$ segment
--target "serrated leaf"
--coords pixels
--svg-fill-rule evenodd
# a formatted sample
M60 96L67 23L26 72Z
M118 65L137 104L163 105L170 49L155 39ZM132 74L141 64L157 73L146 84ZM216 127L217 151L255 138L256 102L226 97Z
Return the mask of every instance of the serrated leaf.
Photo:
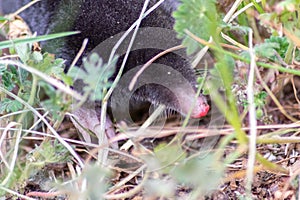
M214 0L183 0L177 11L174 12L173 15L176 21L174 27L178 34L178 38L183 40L182 44L187 48L187 53L190 54L195 52L199 46L199 43L195 41L184 33L188 30L200 38L208 41L211 35L215 40L219 37L217 31L217 29L221 21L219 18L218 14Z
M2 75L2 82L4 86L4 88L8 90L8 91L12 91L15 86L15 82L13 80L13 74L8 72L9 71L5 71Z
M64 62L66 62L62 59L55 59L55 56L52 54L46 53L42 54L39 52L33 52L30 54L30 58L27 62L28 65L33 67L38 70L56 79L66 81L65 83L69 86L71 82L72 84L71 78L67 76L64 72L65 66Z
M278 45L275 47L274 48L278 53L281 57L282 58L284 58L289 45L289 43L286 37L272 36L268 39L265 39L265 43L275 43ZM275 60L275 57L271 58Z
M0 64L0 75L2 75L4 71L6 71L7 68L6 65L2 64Z
M289 45L289 43L286 37L273 36L269 37L271 38L265 39L265 42L261 44L255 46L254 49L257 55L258 56L262 58L266 58L272 61L278 61L278 57L276 55L276 51L282 59L284 59ZM245 51L241 53L241 56L244 58L250 59L250 56L248 51ZM298 49L296 49L295 52L295 56L297 59L300 55L300 53Z
M281 46L277 43L263 43L259 45L258 44L255 48L255 51L258 56L263 57L270 59L274 58L276 50L274 49L279 49L280 47Z
M22 110L23 106L21 103L15 100L12 100L10 99L5 98L1 101L0 106L0 112L2 115L5 111L7 113L16 112L20 110Z
M83 61L83 65L85 70L84 70L80 68L72 68L67 74L75 79L79 79L83 81L85 85L84 87L83 85L83 90L85 94L89 94L89 97L91 101L100 100L102 100L104 96L104 91L110 87L111 83L108 79L114 74L117 58L114 58L110 65L106 64L102 64L104 63L97 53L93 53L89 58L90 59L84 58Z
M63 115L60 114L67 108L68 104L68 102L64 101L64 95L62 95L61 91L55 89L55 88L48 84L42 81L38 84L43 88L43 90L47 95L48 99L42 101L41 103L44 108L51 113L52 116L54 120L56 120L60 119Z

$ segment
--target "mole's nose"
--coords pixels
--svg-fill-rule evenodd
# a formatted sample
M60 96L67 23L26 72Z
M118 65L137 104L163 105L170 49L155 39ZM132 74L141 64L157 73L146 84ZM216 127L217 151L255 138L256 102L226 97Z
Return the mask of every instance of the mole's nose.
M206 116L210 108L210 107L207 103L205 97L201 96L199 97L198 97L197 101L193 109L193 111L191 117L194 118L200 118Z

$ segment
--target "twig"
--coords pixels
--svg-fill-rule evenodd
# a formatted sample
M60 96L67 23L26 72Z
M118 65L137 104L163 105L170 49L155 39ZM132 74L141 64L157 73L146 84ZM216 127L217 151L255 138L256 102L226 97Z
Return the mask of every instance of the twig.
M119 182L111 188L110 187L110 191L111 191L115 190L123 185L124 185L129 181L136 176L146 168L147 166L148 165L144 164L132 173L130 174L125 178L121 181ZM108 194L112 192L107 192Z
M45 192L33 191L28 193L25 195L31 197L29 196L33 196L40 197L44 199L45 198L49 198L56 197L56 196L64 194L64 193L60 191L54 192Z
M15 144L13 148L14 148L14 151L12 156L11 161L9 168L9 172L8 174L1 184L2 185L6 185L8 182L11 176L12 175L13 175L15 164L16 166L17 155L18 157L19 145L22 131L21 126L17 131L17 135L15 136L16 138ZM17 124L15 125L19 125L21 124Z
M148 67L156 60L162 56L168 53L184 48L182 45L178 45L178 46L173 47L166 50L158 54L151 59L145 64L143 66L135 75L132 79L129 85L129 89L131 92L133 88L137 81L138 77L142 74L144 70Z
M257 124L256 113L254 99L254 92L253 88L254 86L254 82L256 63L256 58L252 43L253 35L252 29L249 29L249 51L251 59L250 68L248 77L247 94L247 99L249 106L249 121L250 129L249 146L248 161L247 165L246 186L246 192L249 198L251 197L251 189L253 181L254 167L255 161L256 147L257 127L256 129Z
M123 193L119 194L105 194L103 197L106 199L125 199L131 197L135 194L142 190L145 183L149 176L149 172L146 172L143 179L141 183L128 192Z
M69 69L70 70L73 68L78 61L80 57L81 57L83 53L86 48L88 41L87 37L85 40L84 38L84 40L81 47L76 56L72 62Z
M134 32L132 36L125 55L122 63L118 73L115 79L110 88L107 92L105 96L102 101L101 113L100 120L101 121L99 134L98 141L99 144L102 144L102 141L106 138L105 133L106 117L108 100L120 79L123 72L123 70L127 61L130 51L132 47L142 20L145 12L149 3L149 0L145 0L142 10L136 24ZM102 156L106 152L100 151L98 154L98 158L99 158L98 162L105 164L105 158L102 158ZM108 66L112 61L112 57L111 57L108 63Z
M0 184L0 190L2 190L6 192L21 198L27 200L37 200L32 198L31 198L24 195L18 193L14 191L4 187Z

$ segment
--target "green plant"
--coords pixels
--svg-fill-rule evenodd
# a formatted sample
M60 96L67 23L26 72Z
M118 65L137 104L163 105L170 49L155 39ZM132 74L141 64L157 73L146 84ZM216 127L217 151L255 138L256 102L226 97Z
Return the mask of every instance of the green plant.
M67 73L76 80L80 80L83 81L84 85L82 89L83 93L84 91L85 96L89 96L89 99L92 101L102 100L105 94L105 91L111 86L111 82L108 79L113 75L115 71L115 67L117 59L116 56L113 60L110 64L111 65L105 64L104 64L102 60L97 53L93 53L88 59L86 58L83 59L83 63L84 69L80 68L73 68Z
M9 52L14 54L20 59L14 60L4 60L0 61L0 120L0 125L5 127L12 134L8 135L3 133L2 138L11 136L14 139L6 141L1 140L1 146L11 147L6 153L2 152L1 157L5 160L6 166L1 170L1 174L5 174L1 178L1 195L4 195L5 188L14 188L21 191L28 179L34 179L42 174L46 165L63 162L63 163L70 162L70 152L74 157L74 151L70 151L73 147L63 141L57 134L55 139L50 139L49 134L43 142L37 144L29 154L23 151L18 152L19 145L28 145L28 141L25 136L34 136L37 132L41 134L48 135L45 127L50 128L49 123L44 125L45 119L39 118L38 120L34 119L37 113L48 113L49 122L53 124L52 131L60 126L67 112L71 111L72 97L73 94L69 87L73 85L73 79L79 80L80 79L87 83L82 95L88 97L93 100L101 100L105 91L110 85L109 78L114 73L116 60L115 58L110 66L104 65L99 55L93 54L88 61L85 57L83 64L86 69L86 71L74 67L70 74L64 74L65 65L64 60L46 52L33 51L32 46L34 42L43 41L74 34L77 32L71 32L44 36L32 37L24 39L18 39L0 42L0 50L9 47ZM17 130L5 123L8 122L18 125ZM88 98L79 98L77 94L77 98L82 104ZM22 158L27 157L27 160L21 159L16 159L16 154ZM38 131L46 131L44 134ZM99 73L101 74L99 82ZM45 177L41 179L48 179Z

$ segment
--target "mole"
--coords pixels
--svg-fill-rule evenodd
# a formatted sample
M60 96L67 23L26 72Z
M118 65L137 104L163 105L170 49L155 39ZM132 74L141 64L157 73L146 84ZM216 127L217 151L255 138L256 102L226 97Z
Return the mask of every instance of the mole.
M84 39L88 38L88 44L84 54L85 56L107 40L118 38L118 34L122 33L128 29L138 19L145 1L136 0L41 0L25 10L20 15L27 23L32 31L40 35L69 31L81 31L76 35L42 43L43 50L53 53L59 57L66 59L66 66L69 66L79 50ZM181 53L169 53L155 60L154 64L161 64L168 67L159 69L159 73L153 73L157 68L150 65L144 73L150 73L159 83L153 82L139 88L133 95L135 99L149 102L155 104L163 104L169 109L177 111L183 115L187 114L196 99L195 105L191 113L191 118L200 118L206 116L209 110L209 106L204 96L200 94L198 98L195 98L197 87L196 75L189 62L187 57L182 56L183 49ZM166 49L180 44L180 40L176 39L176 34L173 30L174 20L171 13L177 8L180 3L178 0L165 0L160 6L143 19L140 27L141 31L142 39L137 39L135 45L140 47L135 48L131 51L123 73L125 74L136 67L144 64L156 55ZM2 0L0 2L3 13L11 13L30 2L30 0ZM144 41L155 42L159 44L152 44L141 49ZM149 8L159 1L156 0L150 0ZM107 57L106 52L98 52L101 57ZM177 79L173 71L185 79ZM153 35L157 30L162 30L162 34ZM119 69L122 59L117 62L117 69ZM160 82L167 81L172 82L165 85ZM186 82L192 89L186 89ZM165 43L162 47L158 47L161 43ZM111 50L108 46L107 53ZM169 32L174 34L164 34ZM174 75L168 78L170 74Z

